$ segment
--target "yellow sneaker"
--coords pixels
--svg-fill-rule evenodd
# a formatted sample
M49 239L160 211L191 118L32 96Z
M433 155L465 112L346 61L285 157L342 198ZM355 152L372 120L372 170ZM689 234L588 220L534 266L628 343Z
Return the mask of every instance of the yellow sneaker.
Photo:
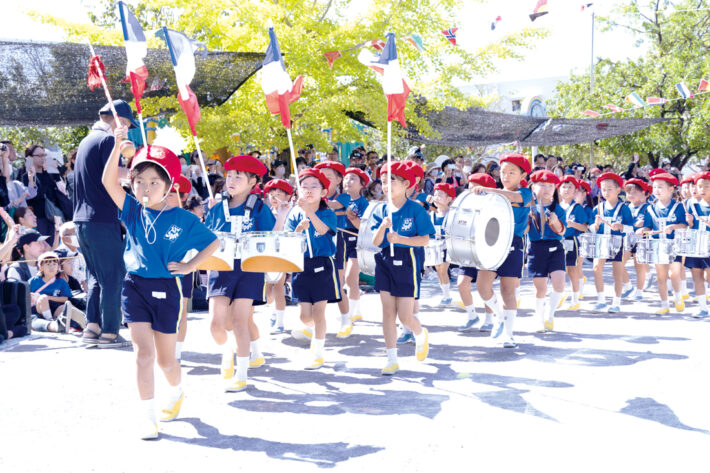
M685 303L683 299L682 298L680 303L675 303L675 308L677 312L682 312L685 308Z
M174 420L178 416L184 397L184 391L177 401L170 405L166 408L161 410L161 414L160 421L162 422L166 422Z
M245 381L234 381L234 382L226 386L225 389L226 392L240 392L246 390L247 386L247 382Z
M465 308L465 306L463 302L461 301L456 301L456 304L462 308L466 309Z
M225 352L222 354L221 369L222 379L230 379L234 376L235 362L234 358L235 354L234 352Z
M353 325L352 322L346 326L342 327L341 328L339 332L337 333L336 338L342 338L340 339L348 338L351 334L353 329Z
M544 327L546 331L553 331L554 329L554 320L544 321Z
M350 318L351 321L353 322L358 321L363 319L363 316L361 315L352 315Z
M250 360L249 364L249 368L257 368L263 366L265 363L265 358L266 357L262 356L260 357L253 359L255 360Z
M561 308L565 300L567 299L568 295L565 293L559 302L557 307L558 309Z
M692 298L690 294L686 293L685 295L684 293L681 297L683 301L688 300L686 299L691 299L692 302Z
M580 303L579 303L572 305L568 306L566 310L571 311L579 310L580 308Z
M584 296L580 291L580 293L578 297L579 300L581 300L585 297Z
M394 374L399 370L399 366L398 363L394 363L385 367L381 370L381 374L384 376L390 376Z
M324 363L324 359L322 358L315 358L311 364L306 366L305 369L308 370L316 370L322 367Z
M150 440L158 438L158 429L157 424L151 421L146 421L141 425L140 436L139 434L140 439L145 440Z
M659 315L667 314L670 312L669 308L662 308L658 310L655 313Z
M294 338L300 341L308 342L312 339L313 335L312 330L308 328L305 328L301 329L293 329L291 333Z
M516 303L516 308L520 308L521 303L521 299L518 299Z
M419 362L423 361L427 358L429 350L428 334L428 330L423 327L425 339L421 347L416 347L416 357Z

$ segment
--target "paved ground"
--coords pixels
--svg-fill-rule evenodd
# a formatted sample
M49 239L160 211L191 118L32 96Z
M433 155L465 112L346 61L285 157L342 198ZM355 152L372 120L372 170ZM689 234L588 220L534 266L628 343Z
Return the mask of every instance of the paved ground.
M137 403L131 350L84 350L73 336L41 336L6 347L0 355L0 472L133 472L255 470L312 471L322 467L346 471L471 471L475 470L596 471L601 467L611 471L674 471L706 465L710 435L709 382L710 323L681 315L655 316L657 296L647 292L649 302L624 305L622 314L593 314L587 311L558 313L555 333L537 334L530 283L523 284L523 302L516 328L517 350L496 349L482 333L459 334L455 329L465 316L462 310L427 307L439 299L438 286L428 283L423 298L422 322L431 329L431 355L425 364L415 362L413 344L399 348L401 371L391 379L378 374L385 361L377 295L363 296L364 318L348 340L335 340L337 308L330 307L325 368L314 373L301 370L307 349L289 337L267 335L268 312L257 313L269 365L250 372L250 387L245 393L227 394L220 389L218 353L208 334L207 314L192 313L183 361L187 396L179 420L161 426L161 439L150 442L135 440L132 431ZM286 326L297 324L296 308L288 308ZM583 306L591 306L593 287L588 282Z

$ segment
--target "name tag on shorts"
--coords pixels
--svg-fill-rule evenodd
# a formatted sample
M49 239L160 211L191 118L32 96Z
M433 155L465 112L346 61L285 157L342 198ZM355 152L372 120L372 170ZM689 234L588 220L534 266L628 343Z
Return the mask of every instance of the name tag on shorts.
M357 237L351 236L352 237L348 237L348 241L356 241L357 239Z
M314 273L318 273L319 272L324 271L325 268L323 267L318 267L314 269Z
M548 251L551 252L551 253L556 251L557 249L557 247L552 247L548 248Z
M161 292L153 291L152 293L152 297L158 299L166 299L167 296L165 292Z
M393 265L396 266L401 266L403 265L403 261L401 260L393 260Z

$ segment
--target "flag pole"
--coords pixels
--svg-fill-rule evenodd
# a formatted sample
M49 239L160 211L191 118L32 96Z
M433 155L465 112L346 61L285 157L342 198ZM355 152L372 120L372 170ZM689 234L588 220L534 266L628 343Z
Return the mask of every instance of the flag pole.
M391 143L392 125L390 120L388 120L387 125L387 165L388 171L387 175L388 183L388 193L389 215L392 221L393 205L392 195L391 188L392 181L391 176ZM394 258L394 246L392 242L389 243L390 249L390 256ZM389 231L394 231L393 226Z
M148 146L147 138L146 134L143 120L141 112L138 112L138 116L141 134L143 141L144 146Z
M290 128L286 128L287 135L289 143L290 155L291 159L291 163L293 171L296 176L297 193L301 196L303 196L299 178L298 177L296 161L294 147ZM311 241L309 232L306 230L305 232L306 236L309 254L309 258L313 258L313 254Z
M116 111L109 91L107 85L103 72L100 67L97 67L97 71L99 75L103 88L111 110L114 117L116 127L120 126L120 122ZM91 56L92 58L96 56L92 44L87 40L88 45L90 49Z
M209 199L212 200L214 199L213 192L211 186L209 182L208 176L203 157L203 154L197 138L196 134L192 134L193 138L196 149L198 153L198 156L203 175L203 179L207 187L209 195Z

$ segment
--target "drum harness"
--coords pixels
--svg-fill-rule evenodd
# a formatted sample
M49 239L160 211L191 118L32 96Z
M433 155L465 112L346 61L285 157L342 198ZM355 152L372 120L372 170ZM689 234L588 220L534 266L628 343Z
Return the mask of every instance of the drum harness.
M573 218L572 213L574 211L575 207L581 205L573 200L569 206L566 210L566 214L565 217L568 222ZM562 242L565 252L570 252L574 250L574 240L569 240L564 238ZM576 241L576 237L571 237L574 238Z
M231 228L231 233L240 236L242 231L242 226L241 224L244 219L249 221L252 210L253 211L258 202L263 205L263 203L257 194L252 193L248 196L244 205L245 207L244 216L234 216L237 217L242 217L232 222L231 216L229 212L229 198L222 199L223 210L225 218L225 222L237 223L236 228Z
M667 217L658 217L653 205L649 206L649 212L653 220L660 228L660 238L666 240L666 235L665 230L669 220L674 219L675 211L680 202L676 201L672 207L669 212Z

